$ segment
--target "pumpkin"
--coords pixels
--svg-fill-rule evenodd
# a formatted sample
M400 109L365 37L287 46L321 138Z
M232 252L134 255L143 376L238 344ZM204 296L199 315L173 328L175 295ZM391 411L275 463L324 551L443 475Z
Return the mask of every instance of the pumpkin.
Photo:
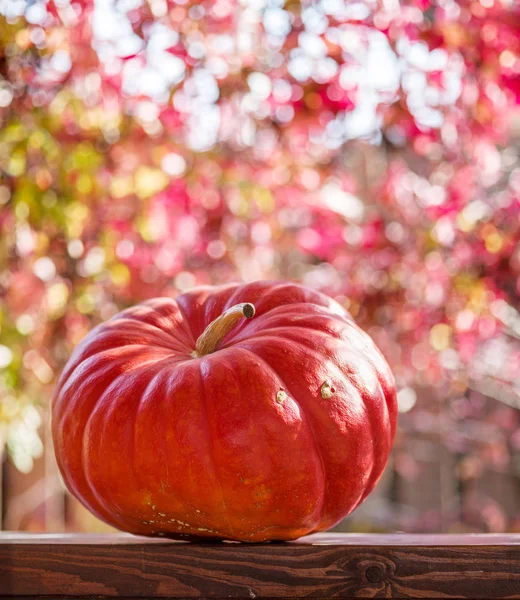
M390 368L368 335L361 330L342 307L327 296L295 284L263 281L240 285L196 288L175 298L157 298L124 310L92 330L76 347L57 384L52 404L54 445L58 464L67 487L91 512L114 527L136 534L184 539L198 537L247 541L288 540L331 527L357 507L375 486L387 462L396 426L396 391Z

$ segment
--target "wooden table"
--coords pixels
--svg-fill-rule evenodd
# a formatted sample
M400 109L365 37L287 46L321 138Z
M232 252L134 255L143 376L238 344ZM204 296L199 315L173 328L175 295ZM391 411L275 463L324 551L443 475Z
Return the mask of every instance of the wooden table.
M23 598L100 598L111 597L136 598L283 598L380 597L403 598L520 598L520 535L379 535L317 534L293 542L252 545L233 543L187 543L137 537L128 535L26 534L0 532L0 596Z

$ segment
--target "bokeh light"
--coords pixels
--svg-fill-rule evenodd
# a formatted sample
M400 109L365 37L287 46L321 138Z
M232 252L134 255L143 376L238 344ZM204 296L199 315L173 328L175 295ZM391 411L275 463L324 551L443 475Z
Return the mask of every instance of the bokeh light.
M296 1L268 0L147 0L21 0L0 2L0 442L22 473L42 462L52 386L70 352L91 327L129 305L149 297L176 294L196 285L265 278L297 280L336 297L372 336L393 367L399 391L400 428L391 466L376 492L345 526L389 530L520 530L519 496L520 402L520 10L511 0ZM4 510L4 525L21 528L23 523ZM84 516L74 527L98 528ZM51 527L35 518L28 527Z

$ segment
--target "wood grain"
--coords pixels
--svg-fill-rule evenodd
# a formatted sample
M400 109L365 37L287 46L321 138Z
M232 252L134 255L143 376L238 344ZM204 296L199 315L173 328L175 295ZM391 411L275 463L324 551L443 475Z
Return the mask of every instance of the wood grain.
M0 533L0 596L23 598L119 597L124 598L277 598L332 597L449 598L520 598L520 535L444 536L318 534L294 542L251 545L231 543L187 543L125 535L40 535Z

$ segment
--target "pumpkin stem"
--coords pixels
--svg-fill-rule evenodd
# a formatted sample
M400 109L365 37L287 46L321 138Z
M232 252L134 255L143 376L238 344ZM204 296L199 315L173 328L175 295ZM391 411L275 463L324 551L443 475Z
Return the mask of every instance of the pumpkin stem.
M249 319L253 317L255 313L255 308L253 304L249 303L241 303L230 308L223 313L208 325L196 341L196 351L191 355L198 357L209 354L215 351L221 341L225 336L236 324L243 317Z

